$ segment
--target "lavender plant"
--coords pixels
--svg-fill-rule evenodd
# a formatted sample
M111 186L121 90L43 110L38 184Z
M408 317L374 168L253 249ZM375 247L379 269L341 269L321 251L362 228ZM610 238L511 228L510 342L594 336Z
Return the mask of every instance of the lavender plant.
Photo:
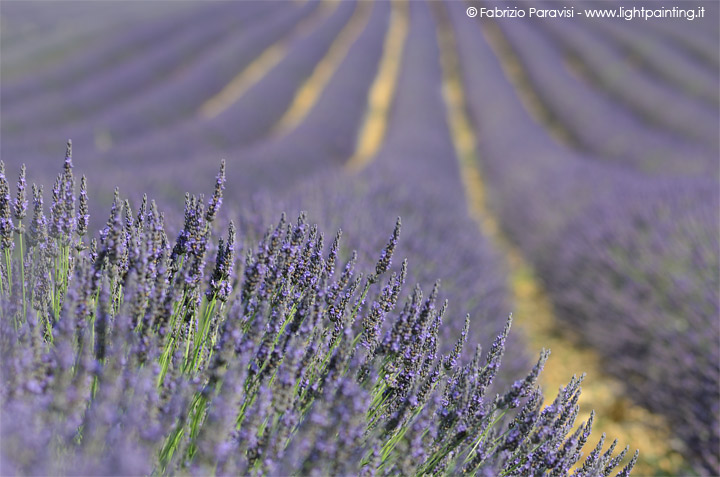
M187 195L183 227L174 243L167 238L163 214L145 198L135 212L117 191L106 227L86 244L87 198L84 179L77 199L70 145L54 191L49 221L44 215L42 189L33 186L33 216L27 229L20 225L25 213L23 174L16 201L11 200L7 178L0 175L3 261L0 297L0 348L5 386L0 391L2 473L40 474L347 475L447 474L508 475L568 475L597 476L611 474L628 451L615 452L616 442L603 452L605 435L581 463L580 459L592 427L592 418L573 430L582 378L573 378L546 407L536 381L550 352L544 351L527 375L493 397L488 391L500 367L511 319L484 356L478 346L469 362L459 359L466 342L469 320L450 353L441 354L438 339L448 304L438 301L438 285L426 296L418 286L406 297L402 291L409 265L393 266L401 228L400 218L374 267L362 272L353 258L340 262L340 231L327 247L323 235L301 215L292 223L283 215L255 246L244 244L233 224L215 244L213 234L225 184L224 165L219 172L211 199ZM634 456L617 475L628 475L636 461Z

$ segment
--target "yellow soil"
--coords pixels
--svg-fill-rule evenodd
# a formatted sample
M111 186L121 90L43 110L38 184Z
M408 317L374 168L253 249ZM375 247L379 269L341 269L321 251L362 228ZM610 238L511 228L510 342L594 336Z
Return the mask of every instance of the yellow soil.
M279 134L285 133L293 129L302 122L308 113L316 103L327 84L347 55L351 47L356 41L368 23L372 9L372 1L362 1L357 4L356 10L348 23L333 42L325 57L318 63L311 75L297 92L291 105L277 124L274 133Z
M488 208L485 200L486 192L477 154L477 141L467 113L454 36L439 6L436 11L440 20L438 30L444 79L443 91L446 101L448 119L466 193L468 210L483 234L490 238L506 258L509 271L508 285L514 300L514 324L522 330L532 351L537 352L544 347L553 350L541 376L541 384L546 393L546 404L553 400L559 387L565 385L574 374L587 373L580 400L581 413L577 423L587 420L591 409L596 411L592 447L603 431L610 440L617 438L621 447L627 444L641 451L634 475L656 475L660 473L676 474L683 465L683 459L668 446L671 439L669 429L663 419L630 402L623 394L622 383L603 372L600 357L589 348L578 345L578 340L557 323L551 302L532 268L519 251L503 234L496 219Z
M559 143L569 146L575 145L572 135L561 123L557 121L551 111L546 107L544 102L535 91L531 83L524 67L514 53L513 48L505 38L499 26L491 20L482 21L482 30L485 38L490 46L494 50L504 72L513 85L519 97L525 108L536 121L543 125L553 138Z
M364 122L357 140L356 151L346 164L346 169L351 172L357 172L367 166L378 151L385 136L390 108L395 91L404 47L408 31L409 22L407 0L393 1L390 24L383 47L383 55L378 72L369 93L368 106Z
M314 28L319 21L328 17L340 2L326 0L318 10L302 21L294 30L266 49L235 77L219 92L203 103L198 111L198 115L204 119L213 119L229 108L245 94L247 90L257 83L286 56L289 46L295 39Z

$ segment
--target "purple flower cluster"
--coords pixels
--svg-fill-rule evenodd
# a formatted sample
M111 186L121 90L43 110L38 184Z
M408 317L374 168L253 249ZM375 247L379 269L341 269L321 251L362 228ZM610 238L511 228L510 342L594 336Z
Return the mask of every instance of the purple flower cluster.
M10 186L5 176L5 167L4 162L0 161L0 240L2 241L3 249L7 249L11 250L14 246L13 234L14 230L14 223L12 219L13 202L12 202L10 194Z
M549 406L542 408L542 394L536 382L547 356L546 351L526 376L495 396L488 392L499 370L511 323L509 319L484 358L479 346L469 359L461 359L470 320L449 352L442 352L440 331L449 307L439 302L439 285L427 297L419 285L405 299L401 289L409 274L407 260L398 268L392 265L402 230L400 219L368 272L363 272L354 253L344 264L337 264L342 246L340 232L327 248L322 233L302 214L292 223L284 216L253 246L230 225L227 238L219 240L213 272L205 279L215 222L225 181L221 170L211 200L187 196L185 222L174 246L167 240L162 216L153 202L142 201L136 213L117 192L106 228L88 247L69 246L79 241L76 228L58 227L59 238L48 235L40 188L34 187L34 213L24 253L2 246L12 259L2 271L6 286L0 292L0 353L5 384L0 391L0 448L3 474L95 474L290 475L376 475L462 473L481 475L565 475L576 464L583 466L577 475L609 475L628 452L615 453L615 443L605 450L604 437L582 463L580 454L590 435L591 420L574 429L581 378L572 380ZM76 202L69 154L59 181L58 213ZM238 260L238 242L246 245L245 262ZM629 474L634 458L617 475ZM0 199L7 208L11 198Z

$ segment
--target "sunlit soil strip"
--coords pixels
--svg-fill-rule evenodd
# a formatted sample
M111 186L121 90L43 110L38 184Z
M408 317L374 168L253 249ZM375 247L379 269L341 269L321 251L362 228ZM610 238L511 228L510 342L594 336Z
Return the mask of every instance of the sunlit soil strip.
M302 121L315 104L328 82L347 55L351 47L356 41L369 22L372 5L372 1L359 1L356 10L348 23L333 42L328 52L315 68L313 72L296 94L293 102L276 126L274 133L281 134L293 129Z
M582 372L587 373L579 403L581 410L577 423L586 421L591 410L596 410L594 429L595 441L587 443L591 449L602 432L606 433L610 441L617 437L621 446L627 445L640 449L640 459L636 467L635 475L655 475L660 471L674 473L682 464L682 458L669 448L670 433L662 418L651 414L622 396L623 387L619 381L602 372L600 358L590 349L576 345L577 337L571 336L557 325L551 303L540 282L517 248L508 241L486 204L486 192L478 161L475 136L467 113L454 36L446 21L439 21L438 29L443 75L443 92L446 104L448 120L466 194L468 210L480 229L506 257L509 273L509 282L514 304L514 324L522 330L532 353L538 353L543 347L552 349L552 353L541 376L541 383L546 395L546 404L550 404L560 386L567 384L571 377ZM438 17L442 17L440 7L436 7Z
M551 110L546 105L544 100L538 95L533 86L529 75L515 53L511 45L505 38L499 26L491 20L483 20L482 24L484 36L500 61L503 71L515 89L522 103L534 119L546 128L557 142L575 148L580 148L579 143L568 129L564 127Z
M347 171L356 172L366 167L379 150L385 135L391 105L396 87L403 51L409 28L409 14L406 0L395 0L392 5L391 18L390 23L383 47L383 54L377 75L370 90L366 115L358 137L355 154L346 163Z
M314 28L319 21L328 17L340 3L336 1L325 0L320 8L305 19L290 33L266 49L254 60L225 86L222 90L202 104L198 112L199 116L204 119L213 119L225 111L244 95L247 90L258 82L286 56L289 45L298 37Z

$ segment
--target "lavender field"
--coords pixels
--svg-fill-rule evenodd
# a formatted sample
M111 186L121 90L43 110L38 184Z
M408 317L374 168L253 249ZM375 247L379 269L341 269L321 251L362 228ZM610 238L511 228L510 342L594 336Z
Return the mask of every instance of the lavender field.
M461 0L136 1L1 0L0 13L0 475L433 475L532 476L720 475L720 5L715 1L466 2Z

